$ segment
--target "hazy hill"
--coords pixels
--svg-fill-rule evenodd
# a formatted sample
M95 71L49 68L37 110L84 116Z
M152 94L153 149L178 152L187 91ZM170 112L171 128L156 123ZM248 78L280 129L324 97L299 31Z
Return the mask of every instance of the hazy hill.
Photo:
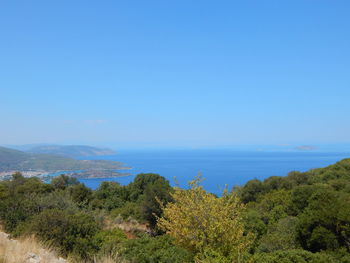
M116 153L112 150L107 148L100 148L82 145L40 145L27 150L27 152L42 154L51 154L71 157L75 158L76 157L93 156L97 156L112 155Z
M67 170L106 169L118 169L122 167L121 163L112 161L96 160L77 160L67 157L56 155L43 154L29 153L24 152L3 147L0 147L0 172L5 171L11 171L16 170L16 171L39 170L50 171Z
M25 162L29 158L27 153L22 152L20 151L7 148L3 147L0 147L0 171L12 170L13 167L16 167L21 163Z

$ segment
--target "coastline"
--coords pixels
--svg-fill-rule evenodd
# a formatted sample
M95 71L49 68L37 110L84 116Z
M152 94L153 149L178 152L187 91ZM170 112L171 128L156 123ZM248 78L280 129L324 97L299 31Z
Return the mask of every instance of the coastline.
M51 178L62 174L67 175L71 177L82 179L104 178L108 178L123 177L131 175L130 173L118 172L119 171L131 170L131 167L121 167L123 168L110 170L110 169L73 170L57 170L53 171L37 170L16 170L4 171L0 172L0 180L6 180L11 179L13 174L20 172L24 177L29 178L34 177L38 177L39 179L46 180Z

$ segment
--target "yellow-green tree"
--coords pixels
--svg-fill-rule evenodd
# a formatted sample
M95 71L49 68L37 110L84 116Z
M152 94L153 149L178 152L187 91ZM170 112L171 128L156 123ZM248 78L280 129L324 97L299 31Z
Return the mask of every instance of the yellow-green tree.
M176 188L172 194L174 202L168 203L163 209L163 217L158 219L158 226L168 234L173 237L178 244L183 247L188 249L194 253L197 262L244 262L249 248L254 237L250 234L245 234L242 215L245 208L236 195L225 191L221 198L205 191L199 184L200 177L189 183L191 188L187 190Z

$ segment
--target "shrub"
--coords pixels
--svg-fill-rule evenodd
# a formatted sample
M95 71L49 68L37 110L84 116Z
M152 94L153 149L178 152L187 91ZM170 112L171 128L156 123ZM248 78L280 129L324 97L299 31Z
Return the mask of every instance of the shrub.
M60 189L62 190L67 188L68 186L77 184L79 183L77 179L72 177L67 176L63 174L60 174L62 175L53 178L51 182L51 185L56 189Z
M66 256L71 253L85 259L89 258L92 254L96 252L98 248L96 246L92 241L99 228L98 226L92 217L84 213L80 212L73 214L64 210L52 209L48 209L33 217L28 226L28 232L34 234L42 240L45 241L49 241L53 246L57 247L62 255Z
M243 260L251 245L252 241L252 235L245 235L243 220L243 215L245 208L240 202L236 195L225 193L222 197L218 198L212 194L206 192L202 187L198 185L198 178L191 182L189 191L176 188L172 194L174 201L168 204L164 209L164 216L158 220L159 227L175 239L176 243L198 255L202 255L205 252L216 253L228 259L239 262Z
M339 263L330 255L322 253L316 253L316 254L303 250L287 250L285 251L278 251L271 253L259 253L254 255L252 259L254 263Z
M183 249L178 247L173 243L173 239L166 235L154 237L149 237L145 236L137 239L127 240L124 244L125 249L121 252L124 257L132 262L143 263L182 263L193 262L193 256L187 251Z
M98 232L94 237L94 238L93 242L98 246L100 251L99 253L105 255L111 255L115 254L114 252L119 248L122 242L126 240L126 238L127 238L125 234L121 229L116 228L112 230L106 230Z

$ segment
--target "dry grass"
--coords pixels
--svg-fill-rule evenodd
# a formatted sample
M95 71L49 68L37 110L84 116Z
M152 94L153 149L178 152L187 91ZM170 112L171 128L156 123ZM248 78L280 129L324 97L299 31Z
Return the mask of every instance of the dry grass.
M41 244L36 241L33 237L25 238L18 240L9 239L6 233L0 232L0 263L26 263L35 262L40 260L40 263L61 263L65 262L64 260L59 258L53 251L45 247Z
M129 262L122 258L118 256L112 256L114 257L108 256L102 256L104 257L100 257L94 260L96 261L93 263L129 263Z
M133 239L137 237L133 234L136 231L138 231L146 233L150 233L151 231L150 227L146 224L144 223L140 223L136 220L130 218L127 220L123 220L121 217L113 218L106 216L105 215L103 222L104 228L107 230L111 230L117 228L121 229L126 235L128 239Z
M57 254L47 246L44 245L36 241L34 237L30 237L24 238L18 240L10 239L0 228L0 263L32 263L36 262L45 263L57 263L72 262L69 260L65 261L65 260L57 256ZM93 263L127 263L127 261L122 258L118 255L112 256L100 256L95 259ZM78 261L71 261L76 263ZM35 255L35 257L32 256Z

